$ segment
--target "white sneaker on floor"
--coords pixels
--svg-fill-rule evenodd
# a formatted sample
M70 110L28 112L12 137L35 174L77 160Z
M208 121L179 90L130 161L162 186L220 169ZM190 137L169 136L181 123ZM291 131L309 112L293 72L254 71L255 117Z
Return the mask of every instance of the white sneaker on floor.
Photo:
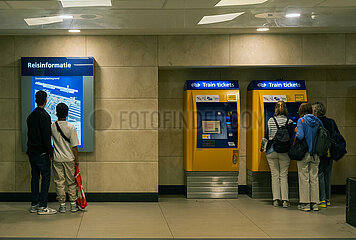
M315 211L319 211L319 208L317 203L314 203L312 208L314 212Z
M52 215L57 213L58 212L54 209L48 208L49 207L43 208L45 207L40 207L37 212L38 215Z
M37 213L37 212L39 208L39 204L35 204L37 205L32 205L30 209L30 213Z
M283 208L288 208L290 205L289 201L283 200Z
M70 211L73 212L77 212L79 210L77 206L76 202L71 202L70 207Z
M299 210L306 211L310 211L311 210L310 205L311 204L299 204L298 207Z
M60 204L59 210L57 210L61 213L66 213L66 207L65 202L64 204Z
M273 205L274 207L278 207L279 205L279 199L278 201L277 199L273 201Z

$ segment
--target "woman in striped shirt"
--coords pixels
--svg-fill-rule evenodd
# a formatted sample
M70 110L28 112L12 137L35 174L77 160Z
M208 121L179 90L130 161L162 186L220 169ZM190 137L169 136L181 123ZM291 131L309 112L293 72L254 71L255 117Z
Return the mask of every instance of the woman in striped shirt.
M269 142L268 146L270 146L266 153L267 160L271 171L272 183L273 204L276 208L278 206L280 201L282 200L282 204L284 208L289 207L288 186L288 170L290 163L290 159L287 153L278 153L274 151L273 146L273 140L276 134L278 128L276 124L276 121L279 127L283 127L287 124L293 123L292 120L288 120L288 111L286 103L282 101L278 101L275 106L274 116L268 120L268 134L267 138ZM289 133L291 135L293 130L290 130Z

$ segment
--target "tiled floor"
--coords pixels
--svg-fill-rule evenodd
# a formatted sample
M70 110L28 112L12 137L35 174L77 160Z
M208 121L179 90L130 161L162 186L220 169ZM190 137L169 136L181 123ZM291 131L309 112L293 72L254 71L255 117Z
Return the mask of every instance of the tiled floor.
M233 200L193 200L182 197L161 197L159 203L89 203L88 212L57 214L53 216L39 216L28 212L28 203L0 203L0 238L12 237L19 238L120 238L162 238L166 239L173 238L348 238L356 238L356 228L345 223L345 196L333 196L334 201L332 207L316 212L299 212L295 203L288 209L276 208L271 205L271 201L263 200L254 200L245 195L240 195L239 199ZM57 203L49 203L50 207L57 207Z

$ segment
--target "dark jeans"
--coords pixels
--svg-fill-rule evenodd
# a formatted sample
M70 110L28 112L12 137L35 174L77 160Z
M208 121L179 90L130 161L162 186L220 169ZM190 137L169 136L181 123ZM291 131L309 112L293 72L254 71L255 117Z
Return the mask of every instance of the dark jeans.
M319 166L319 170L318 174L319 180L319 197L320 201L330 200L331 194L331 180L332 172L333 160L331 159L324 159L320 161Z
M40 204L38 205L41 207L47 207L48 199L48 193L50 184L51 172L51 166L48 154L44 154L39 156L29 155L29 158L31 166L31 197L32 205ZM41 194L39 191L39 183L40 175L42 176L41 187Z

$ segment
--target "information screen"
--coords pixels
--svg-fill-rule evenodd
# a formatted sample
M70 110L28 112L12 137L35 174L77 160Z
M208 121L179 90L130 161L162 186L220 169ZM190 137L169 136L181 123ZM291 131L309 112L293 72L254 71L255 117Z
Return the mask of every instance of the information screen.
M27 127L26 122L27 116L38 106L35 102L35 96L36 92L42 90L47 93L47 102L45 109L50 116L52 122L57 121L56 110L57 103L65 103L69 108L67 121L75 126L79 140L80 145L78 147L80 152L92 152L94 149L94 125L93 121L94 103L93 69L94 63L93 58L67 58L61 57L45 58L40 57L36 58L21 58L22 80L22 134L23 150L26 151L27 133Z
M57 104L61 103L65 103L69 107L69 111L67 121L75 126L79 140L80 145L77 147L82 148L82 144L83 140L82 138L83 126L82 124L83 120L83 77L77 76L59 76L55 77L43 76L32 76L32 96L34 96L36 92L40 90L44 90L47 94L47 103L44 109L49 113L52 123L58 119L56 115L56 108ZM36 108L35 98L33 97L32 100L32 110Z

